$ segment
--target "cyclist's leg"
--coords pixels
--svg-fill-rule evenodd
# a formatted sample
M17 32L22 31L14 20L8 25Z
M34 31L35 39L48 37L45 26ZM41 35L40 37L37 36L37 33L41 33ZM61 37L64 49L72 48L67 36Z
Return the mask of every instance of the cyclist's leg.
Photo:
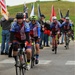
M54 51L55 43L55 36L53 34L52 41L52 51Z
M16 41L12 43L13 55L13 56L15 60L15 62L17 57L18 51L19 46L17 41Z
M60 34L60 31L58 31L56 37L57 42L59 45L60 41L59 43Z
M56 35L55 38L55 43L54 41L55 45L55 48L57 48L58 39L58 35Z
M30 48L28 47L26 48L27 58L27 63L30 63L31 55L31 46Z
M39 60L38 62L39 57L39 53L40 51L39 46L39 42L38 38L35 38L35 42L36 54L35 63L38 64Z
M30 62L32 53L31 52L31 45L28 45L26 48L27 60L27 70L31 69L30 68Z
M66 31L64 34L64 38L65 46L63 47L66 47Z
M65 43L64 42L64 33L62 31L61 40L61 44Z

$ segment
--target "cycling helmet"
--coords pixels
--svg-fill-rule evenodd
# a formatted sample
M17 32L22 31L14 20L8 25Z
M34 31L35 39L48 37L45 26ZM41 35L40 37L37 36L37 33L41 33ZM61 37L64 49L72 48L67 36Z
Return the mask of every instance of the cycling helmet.
M45 19L45 15L41 14L41 17L44 17Z
M67 20L69 20L69 17L64 18Z
M52 20L57 20L57 18L58 17L54 16L53 15Z
M16 18L19 19L23 19L24 17L23 13L22 12L18 12L20 13L17 13Z
M33 20L37 20L38 19L36 15L33 16L29 19Z

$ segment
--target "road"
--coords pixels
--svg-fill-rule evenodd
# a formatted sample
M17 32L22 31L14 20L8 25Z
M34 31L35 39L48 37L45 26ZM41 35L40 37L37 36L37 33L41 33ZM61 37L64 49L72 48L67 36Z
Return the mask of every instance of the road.
M47 47L49 48L45 47L44 49L40 50L40 61L38 65L34 65L36 66L34 68L29 70L28 72L27 70L25 75L75 75L75 50L74 52L75 46L75 42L73 42L71 41L70 45L70 49L68 50L67 51L64 47L64 45L59 45L58 48L58 52L59 53L55 54L51 51L51 47ZM13 58L8 58L8 56L0 55L0 75L15 75L15 71L14 62Z

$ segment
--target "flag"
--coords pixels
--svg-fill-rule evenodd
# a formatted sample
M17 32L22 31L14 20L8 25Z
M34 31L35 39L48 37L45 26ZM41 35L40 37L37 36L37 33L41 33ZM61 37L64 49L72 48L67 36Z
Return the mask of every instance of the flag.
M68 10L65 17L69 17L69 8Z
M52 17L57 15L56 14L56 13L54 9L54 6L52 5L51 15L50 18L51 23L52 21Z
M25 18L28 18L28 9L25 3L24 4L24 8Z
M60 9L59 8L59 13L60 19L63 18L64 18L62 13Z
M1 16L2 14L5 18L6 19L8 20L8 13L6 5L5 0L0 0L0 4L1 10Z
M38 17L40 20L41 14L40 5L38 3Z
M31 12L30 14L30 17L34 16L34 5L33 3Z

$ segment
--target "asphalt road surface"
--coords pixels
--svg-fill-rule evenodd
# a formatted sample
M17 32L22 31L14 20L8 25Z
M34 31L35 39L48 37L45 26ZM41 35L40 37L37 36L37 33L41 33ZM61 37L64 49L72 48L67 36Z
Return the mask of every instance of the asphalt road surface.
M64 47L64 45L59 45L58 48L58 52L59 53L55 54L51 51L51 47L45 47L45 48L40 50L40 57L39 60L40 58L39 64L34 66L34 68L29 70L28 72L27 70L25 75L75 75L75 50L74 52L75 48L75 42L71 41L70 46L70 47L67 51ZM17 75L15 74L14 59L12 58L8 58L8 56L6 55L0 55L0 75Z

